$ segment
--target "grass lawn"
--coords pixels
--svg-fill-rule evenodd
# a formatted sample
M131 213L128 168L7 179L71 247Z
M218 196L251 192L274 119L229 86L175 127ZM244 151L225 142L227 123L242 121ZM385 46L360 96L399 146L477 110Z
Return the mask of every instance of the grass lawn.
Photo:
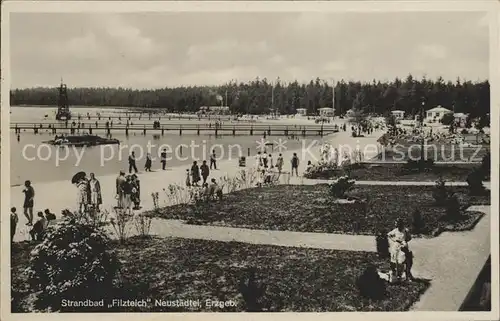
M387 263L378 258L376 253L295 248L257 245L233 242L222 242L174 238L142 240L136 238L123 245L112 243L111 247L116 250L122 265L118 286L120 288L113 298L137 299L190 300L201 300L201 308L171 308L150 306L146 308L122 308L117 311L203 311L207 312L224 311L245 311L244 301L238 289L239 280L244 277L248 268L253 267L257 269L257 280L267 287L261 301L266 311L403 311L408 310L411 306L429 286L429 281L419 280L415 282L388 285L385 299L377 301L363 299L359 294L354 284L356 279L368 264L374 264L379 268L388 269ZM13 305L18 313L23 311L23 302L28 298L23 271L28 263L29 253L32 246L26 243L17 243L15 247L12 260L12 291L16 293ZM206 307L204 301L208 299L216 299L224 301L233 300L237 306L222 309Z
M248 189L227 194L222 201L205 204L201 207L189 204L183 204L163 208L156 212L149 212L155 216L168 219L181 219L193 224L241 227L255 229L283 230L306 232L374 234L381 229L392 228L397 217L402 217L410 225L412 212L419 208L426 225L421 234L431 235L435 229L449 225L446 221L441 220L445 213L445 209L434 205L433 186L356 186L347 194L364 199L370 198L369 203L339 204L329 197L329 184L318 184L316 185L281 185L270 187ZM467 197L467 187L447 187L457 193L463 204L490 204L490 196L476 197ZM465 220L470 220L470 216L481 215L468 211Z
M349 173L350 178L363 181L369 181L371 180L384 181L436 181L441 175L444 180L454 182L465 182L468 176L474 169L479 167L479 164L467 164L445 165L436 164L431 170L423 172L409 172L404 170L405 163L363 163L357 164L347 171L342 169L335 170L333 169L323 171L319 173L314 173L313 179L335 179L342 175Z
M440 144L434 145L430 142L425 149L426 153L425 154L426 159L433 159L437 162L481 162L482 158L489 150L489 146L485 145L476 147L461 147L456 145L446 144ZM386 148L371 160L386 161L406 161L411 155L411 159L415 160L420 159L420 145L417 143L412 145L404 144L406 145L397 145L393 148Z

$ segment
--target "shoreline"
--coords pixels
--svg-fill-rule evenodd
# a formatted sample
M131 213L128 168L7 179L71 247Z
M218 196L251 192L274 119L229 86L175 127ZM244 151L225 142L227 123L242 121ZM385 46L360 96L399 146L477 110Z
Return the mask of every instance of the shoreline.
M68 180L59 180L50 182L32 183L35 190L34 212L41 211L47 208L58 215L65 209L76 210L77 188ZM177 166L149 173L142 172L138 175L141 182L141 209L134 213L137 213L153 209L153 204L151 194L158 192L164 198L162 191L172 184L184 187L185 183L187 166ZM220 179L225 177L230 178L235 177L242 170L247 170L255 167L255 155L247 158L246 167L239 167L237 160L229 160L218 162L216 170L210 170L209 180L213 177L220 182ZM97 176L101 186L103 203L100 210L107 210L111 212L116 204L115 193L115 182L118 172L113 174ZM22 213L22 206L24 198L22 191L23 185L10 186L10 205L18 209L19 223L21 227L27 220ZM299 166L299 177L294 179L304 179L302 175L308 160L319 159L319 145L310 149L311 155L298 155L301 159ZM292 154L298 150L287 150L282 153L284 160L284 172L290 172L290 161ZM347 143L352 139L347 131L333 137L338 139L337 143ZM377 139L379 132L375 132L374 135L365 138L363 143L369 144ZM277 155L273 153L274 159Z

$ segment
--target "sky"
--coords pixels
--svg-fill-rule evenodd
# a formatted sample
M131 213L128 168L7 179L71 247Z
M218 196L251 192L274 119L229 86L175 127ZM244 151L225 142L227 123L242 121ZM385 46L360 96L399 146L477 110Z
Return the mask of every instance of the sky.
M374 79L383 81L406 77L409 73L418 78L425 77L435 79L440 76L447 80L466 79L474 81L488 79L489 63L489 40L487 15L481 12L399 12L360 13L284 12L252 13L216 12L212 13L183 12L179 13L12 13L10 18L11 88L24 88L38 86L57 87L62 77L69 87L101 87L156 88L196 85L217 85L232 81L248 81L257 77L272 80L308 82L312 79L370 81Z

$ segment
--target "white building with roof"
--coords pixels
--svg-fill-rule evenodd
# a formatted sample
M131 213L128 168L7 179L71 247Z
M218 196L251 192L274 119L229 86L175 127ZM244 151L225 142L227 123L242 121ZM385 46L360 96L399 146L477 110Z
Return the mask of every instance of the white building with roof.
M393 110L392 112L391 110L391 114L395 117L396 120L400 120L404 119L405 111L399 110Z
M441 119L444 115L448 113L452 113L452 111L443 107L439 105L436 107L426 111L426 121L431 122L435 122L441 120Z
M334 108L326 107L322 108L320 108L318 109L320 117L333 117L335 112Z
M297 108L296 111L296 115L302 116L306 116L307 114L307 109L303 108Z

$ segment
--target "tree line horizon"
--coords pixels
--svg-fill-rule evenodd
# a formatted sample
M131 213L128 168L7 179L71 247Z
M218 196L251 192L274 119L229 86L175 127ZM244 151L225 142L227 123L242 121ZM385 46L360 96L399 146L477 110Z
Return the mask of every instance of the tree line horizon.
M432 80L424 78L417 80L410 74L403 80L399 78L383 82L375 80L371 82L339 81L333 90L331 81L318 78L307 83L274 81L270 82L266 78L243 82L232 82L216 86L185 86L157 89L139 89L100 87L90 87L68 88L68 97L70 105L81 106L142 108L161 109L171 112L197 112L201 106L228 106L232 114L268 114L273 111L283 114L295 114L297 109L304 108L310 116L316 114L320 108L331 107L335 91L335 115L342 115L352 108L375 114L386 114L392 110L403 110L408 115L418 115L422 109L427 110L439 105L454 111L469 114L474 117L479 117L490 113L490 88L488 80L474 82L465 80L445 81L442 77ZM59 95L57 86L16 89L10 91L10 101L12 106L28 105L43 106L57 106Z

